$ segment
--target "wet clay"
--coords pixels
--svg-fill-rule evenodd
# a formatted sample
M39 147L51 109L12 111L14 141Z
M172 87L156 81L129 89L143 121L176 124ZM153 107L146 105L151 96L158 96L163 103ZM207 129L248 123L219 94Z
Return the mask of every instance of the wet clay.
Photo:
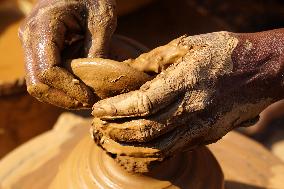
M83 81L87 86L91 88L94 93L101 99L102 99L120 94L129 92L137 89L147 81L151 79L151 77L144 73L136 70L125 63L106 59L93 58L93 59L88 58L86 59L77 59L72 61L70 65L71 71L72 73Z
M102 149L96 145L94 145L92 140L86 135L74 149L65 162L61 165L60 170L49 187L50 189L73 188L80 188L84 186L88 188L131 189L135 188L144 189L155 189L168 188L173 189L177 188L212 189L223 189L223 174L217 162L207 148L203 147L192 152L188 152L180 154L161 163L155 166L151 172L152 173L142 174L129 173L121 167ZM139 166L139 162L137 161L137 166ZM207 171L209 167L210 171Z
M128 64L132 67L140 71L142 71L148 73L159 73L163 71L167 68L172 64L177 62L188 53L191 47L184 45L180 45L181 41L186 37L184 36L174 40L167 44L162 46L160 46L152 50L148 53L144 53L135 59L130 59L123 61Z
M102 99L120 94L129 92L137 89L147 81L153 78L145 73L153 73L157 74L164 70L173 63L185 55L189 51L186 47L177 45L179 39L178 39L164 46L159 47L149 53L142 54L138 58L134 59L129 59L122 62L106 59L97 58L93 58L77 59L73 60L66 65L67 69L71 72L81 80L94 91L95 94Z

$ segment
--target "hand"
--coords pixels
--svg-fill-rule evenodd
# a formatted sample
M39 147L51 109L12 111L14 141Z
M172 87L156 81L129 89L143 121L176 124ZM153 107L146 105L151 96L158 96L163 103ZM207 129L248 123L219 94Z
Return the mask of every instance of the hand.
M105 121L100 123L95 122L93 126L95 137L101 138L105 136L121 144L121 149L117 150L99 140L102 146L112 153L141 157L155 157L171 155L179 151L214 142L221 138L228 132L237 127L250 125L257 121L259 113L266 107L283 96L283 65L284 35L283 29L273 31L251 34L235 34L227 32L219 32L189 37L181 37L162 47L159 47L137 59L135 65L141 64L140 68L148 70L152 67L153 71L162 70L155 79L146 83L138 90L100 101L93 106L93 115ZM136 147L140 150L136 151L131 148L132 152L123 151L126 147ZM146 69L143 65L148 65ZM141 149L143 147L149 150Z
M63 62L67 59L76 58L84 56L92 57L103 57L108 51L108 46L116 24L115 6L113 0L100 1L96 0L41 0L34 8L30 15L26 18L19 31L19 35L23 45L26 63L26 79L28 92L39 100L48 103L66 108L74 109L91 107L96 99L91 90L83 83L77 79L63 67Z

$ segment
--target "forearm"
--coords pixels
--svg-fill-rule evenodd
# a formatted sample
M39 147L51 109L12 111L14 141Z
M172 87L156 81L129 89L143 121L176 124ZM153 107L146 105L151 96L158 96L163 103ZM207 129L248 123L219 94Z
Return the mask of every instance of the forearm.
M234 77L231 78L236 80L234 81L230 81L244 93L240 94L249 98L248 100L253 102L254 100L266 98L271 98L274 102L284 97L283 77L284 71L284 29L276 29L278 30L273 30L256 33L238 34L233 34L238 40L238 44L233 51L232 55L233 69L233 73Z
M214 103L208 108L210 112L217 112L213 117L218 117L212 127L212 132L213 137L208 137L208 143L212 142L219 136L223 136L229 131L237 127L248 126L253 125L258 119L259 114L268 106L284 97L283 77L284 69L283 55L284 45L284 32L284 29L274 30L256 33L239 34L233 33L228 34L237 39L237 44L230 56L232 65L231 72L220 77L218 80L216 88L216 93L213 98Z

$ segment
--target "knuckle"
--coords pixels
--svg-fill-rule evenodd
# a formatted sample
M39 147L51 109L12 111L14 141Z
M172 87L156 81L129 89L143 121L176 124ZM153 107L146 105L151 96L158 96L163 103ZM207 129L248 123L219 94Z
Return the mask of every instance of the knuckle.
M138 137L139 135L138 142L148 142L161 135L167 132L167 124L159 123L155 121L151 120L144 120L144 124L143 125L138 127L137 132Z
M25 26L21 25L18 30L18 36L21 42L23 42L23 31L24 33L23 27Z
M122 134L125 138L125 141L132 142L147 142L153 139L154 133L153 129L151 129L151 125L150 125L149 121L143 120L139 120L143 122L143 124L136 127L124 129L123 130L121 134L122 137Z
M42 99L44 95L46 95L48 93L48 89L49 89L48 85L41 83L37 83L35 84L31 84L27 86L27 89L28 93L38 99Z
M161 129L161 125L160 125L154 121L145 119L140 119L132 122L124 123L123 123L117 127L118 126L112 127L111 123L104 128L101 129L107 132L104 133L108 133L107 135L114 140L118 141L131 142L148 142L152 140L156 137L162 134Z
M112 1L108 1L100 2L100 1L98 2L91 5L93 6L90 6L90 10L88 11L92 14L89 15L89 19L91 20L95 20L97 25L107 26L116 20L115 11L115 3Z
M18 36L21 42L23 43L27 43L31 40L31 36L34 36L35 32L35 31L38 27L38 24L35 19L31 18L29 19L24 21L20 26L18 30Z
M140 136L139 142L148 142L154 138L154 134L155 132L151 126L147 125L142 129L141 129L139 133L141 137Z
M143 92L139 92L138 94L137 92L137 100L138 98L137 105L138 113L141 115L149 115L151 112L153 108L153 105L151 100L147 94Z

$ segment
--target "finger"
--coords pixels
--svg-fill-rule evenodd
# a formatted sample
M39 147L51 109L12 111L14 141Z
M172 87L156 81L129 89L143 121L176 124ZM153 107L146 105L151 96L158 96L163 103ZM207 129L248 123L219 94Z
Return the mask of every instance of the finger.
M73 104L82 104L82 106L89 107L93 102L93 96L90 90L81 82L77 80L70 74L62 68L56 67L61 65L61 52L65 45L66 41L66 33L79 32L81 27L79 17L74 11L75 10L80 12L80 5L70 3L67 7L64 4L56 6L47 13L38 13L33 20L32 18L28 23L21 35L25 51L27 74L27 82L28 86L32 86L39 82L38 79L55 89L53 91L59 91L60 96L52 95L53 94L57 94L57 92L49 92L54 98L47 98L41 95L42 101L50 100L51 102L55 101L59 104L60 99L74 105L69 105L66 108L77 106ZM63 5L65 10L61 10Z
M173 148L174 148L175 144L180 140L180 137L184 135L184 131L182 127L178 128L175 130L164 135L163 135L157 139L149 142L143 143L128 143L118 142L110 138L109 137L99 133L100 132L93 127L92 130L93 137L95 141L107 151L113 154L122 155L132 157L144 157L142 158L149 157L165 157L169 154L169 150Z
M64 108L71 109L77 109L88 108L78 101L76 99L72 98L62 91L59 90L54 88L48 87L47 85L40 83L35 84L37 85L31 85L27 87L27 91L33 96L39 100L39 101L47 103Z
M105 136L107 136L116 141L125 142L147 142L152 140L166 133L171 131L177 127L186 124L187 120L194 116L194 112L191 116L185 116L182 112L182 100L178 100L165 108L159 111L159 113L152 116L147 117L144 119L137 119L124 122L108 122L99 120L98 118L93 120L93 127L99 132Z
M85 42L85 51L89 58L104 57L108 51L110 41L112 35L115 30L116 26L116 19L115 0L107 0L105 1L87 1L86 5L88 10L87 27L86 37Z
M168 105L176 99L181 91L178 86L179 83L180 82L173 77L167 76L167 74L161 74L153 80L143 85L140 90L134 91L114 97L102 100L97 103L93 106L93 116L104 119L110 119L130 117L147 116L152 114L162 109Z
M42 81L47 84L51 86L64 92L65 94L78 101L85 107L90 107L94 102L98 100L87 86L77 79L74 78L73 75L64 69L59 67L54 67L47 69L39 76L41 80Z
M113 154L121 155L140 158L151 157L156 157L158 158L171 156L179 152L192 149L197 147L201 145L205 145L206 143L204 139L208 133L210 129L209 127L203 127L198 122L198 118L197 121L192 122L190 126L186 124L181 125L172 131L160 136L154 140L149 141L144 143L136 142L132 142L128 143L115 141L107 136L100 134L93 126L92 133L95 140L98 143L107 151Z
M38 79L42 82L47 84L52 87L62 91L67 95L83 104L83 106L90 106L93 102L94 98L91 92L83 83L76 79L75 79L73 75L69 73L62 68L56 66L60 64L60 48L57 44L53 43L48 44L44 42L44 40L39 41L35 41L29 40L27 44L32 45L25 49L26 53L27 61L26 60L27 70L28 74L27 75L28 80L32 79L33 80L38 80ZM38 45L42 49L36 49L33 47ZM35 83L38 81L28 81L28 83ZM54 97L60 99L62 96L56 96Z
M82 19L78 14L82 11L82 5L75 3L69 2L71 3L57 3L51 7L42 7L40 11L34 11L36 14L32 17L24 22L24 25L22 25L19 34L22 40L25 49L34 49L33 52L32 61L36 62L33 64L38 64L42 70L53 66L61 64L61 52L65 46L67 40L68 43L71 39L65 39L71 34L82 33L82 28L81 23L84 23Z

